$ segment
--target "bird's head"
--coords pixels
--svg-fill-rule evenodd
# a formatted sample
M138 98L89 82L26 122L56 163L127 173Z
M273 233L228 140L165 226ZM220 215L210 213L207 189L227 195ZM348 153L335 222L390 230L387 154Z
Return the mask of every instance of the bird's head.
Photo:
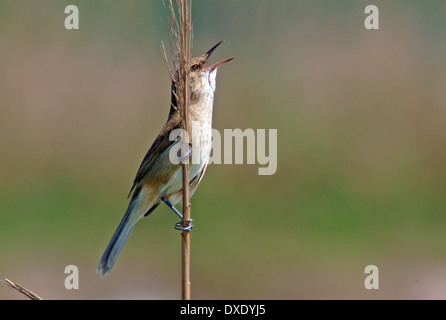
M229 58L216 63L206 67L205 64L214 51L223 41L222 40L205 53L197 57L190 60L189 67L189 78L190 86L192 94L201 92L205 93L210 90L215 91L216 83L216 78L217 70L219 66L234 59L234 57Z

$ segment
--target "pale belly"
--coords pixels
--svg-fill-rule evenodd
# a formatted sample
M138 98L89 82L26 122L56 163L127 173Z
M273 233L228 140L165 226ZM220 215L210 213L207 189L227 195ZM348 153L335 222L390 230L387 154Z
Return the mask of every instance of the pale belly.
M196 176L200 175L202 171L209 162L210 154L212 148L211 137L211 130L206 130L209 132L203 132L204 135L201 135L201 139L199 140L200 136L193 137L192 142L192 154L189 159L190 163L189 168L189 177L191 182ZM178 169L176 170L169 184L162 189L160 193L166 195L166 196L172 194L181 190L183 186L182 177L182 165L177 165ZM179 202L174 199L170 199L172 203Z

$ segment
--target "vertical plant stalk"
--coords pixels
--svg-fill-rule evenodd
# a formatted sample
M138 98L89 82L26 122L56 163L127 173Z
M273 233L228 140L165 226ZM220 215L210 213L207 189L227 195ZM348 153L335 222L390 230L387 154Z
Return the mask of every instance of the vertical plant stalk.
M169 0L169 13L170 21L169 32L172 55L173 71L178 70L178 78L168 66L171 78L175 81L176 90L175 94L178 102L179 111L182 116L182 128L189 133L188 124L189 83L188 78L192 33L192 22L191 18L192 4L192 0L175 0L176 7L178 12L178 18L173 4L173 0ZM191 285L190 274L190 230L182 230L182 300L190 300L190 289ZM189 157L182 162L183 202L183 217L182 226L187 227L191 222L190 186ZM185 144L189 147L189 134L185 135L182 139ZM167 64L168 65L167 56L163 45L164 56Z
M182 91L181 94L183 97L183 129L188 133L188 113L189 91L189 85L188 76L190 55L191 39L191 0L179 0L180 7L180 37L182 41L181 50L180 74L183 81ZM184 230L182 233L182 300L190 300L191 283L190 276L190 230ZM182 164L183 194L183 226L187 226L191 221L190 186L189 157ZM189 145L189 141L185 142Z

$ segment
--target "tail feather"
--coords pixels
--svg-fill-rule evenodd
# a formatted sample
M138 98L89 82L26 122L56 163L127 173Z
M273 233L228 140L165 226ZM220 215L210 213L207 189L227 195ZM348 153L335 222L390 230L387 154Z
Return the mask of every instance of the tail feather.
M130 219L130 211L131 213L130 206L126 213L112 237L101 258L96 271L98 273L103 277L107 275L110 271L114 265L116 260L134 227L138 219Z
M134 197L131 201L127 210L118 227L112 237L102 256L96 270L97 274L98 272L103 277L109 274L130 235L133 229L136 224L144 215L141 211L139 207L141 194L137 195L139 196ZM157 205L153 206L156 207Z

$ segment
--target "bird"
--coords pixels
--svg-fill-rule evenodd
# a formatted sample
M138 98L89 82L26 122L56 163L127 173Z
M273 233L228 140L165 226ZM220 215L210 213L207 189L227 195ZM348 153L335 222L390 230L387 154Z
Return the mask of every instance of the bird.
M178 139L171 139L170 135L174 130L182 128L182 116L178 107L177 82L179 71L177 70L172 78L171 103L168 119L143 159L139 168L128 196L130 200L126 211L121 221L104 252L95 271L103 277L109 274L137 222L151 213L163 202L167 205L182 219L182 214L175 208L176 204L182 200L182 174L181 163L172 161L169 156L174 146L179 143ZM203 177L208 164L212 147L212 118L214 94L216 87L216 80L217 70L219 66L234 59L234 57L226 59L206 67L206 63L213 52L224 41L220 41L204 54L190 60L188 75L190 89L188 111L188 128L192 128L192 124L199 124L199 130L189 132L190 152L185 156L190 156L191 153L199 152L199 161L193 161L189 168L190 182L190 196L192 196ZM192 224L188 226L183 226L178 223L175 228L191 230Z

